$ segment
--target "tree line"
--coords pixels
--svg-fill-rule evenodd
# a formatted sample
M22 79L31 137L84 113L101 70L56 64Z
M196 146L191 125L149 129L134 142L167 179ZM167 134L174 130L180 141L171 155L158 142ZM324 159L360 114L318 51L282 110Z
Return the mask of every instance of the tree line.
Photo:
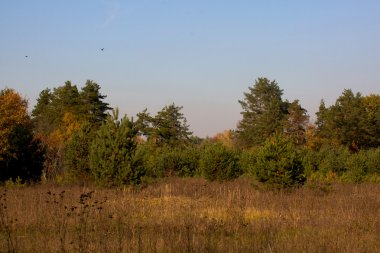
M276 81L259 77L240 100L242 118L235 129L226 131L204 139L194 136L180 106L168 104L154 116L145 109L134 117L120 116L118 111L105 102L106 95L101 94L99 85L89 79L80 90L68 80L63 86L42 90L30 116L28 112L27 102L17 91L7 88L0 91L0 179L3 183L7 180L27 182L49 180L61 183L94 182L103 186L114 186L139 184L158 178L175 175L188 177L200 176L210 180L225 180L235 178L244 174L259 182L278 187L289 187L302 184L308 180L336 178L342 180L359 182L365 180L380 181L380 96L375 94L364 96L346 89L332 106L326 106L322 99L315 124L309 122L309 116L298 100L290 101L282 99L283 91Z

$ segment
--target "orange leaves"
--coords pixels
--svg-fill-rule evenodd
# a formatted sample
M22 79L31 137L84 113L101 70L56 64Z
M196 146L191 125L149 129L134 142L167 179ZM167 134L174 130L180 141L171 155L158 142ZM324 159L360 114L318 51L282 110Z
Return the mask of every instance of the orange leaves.
M80 129L81 125L73 114L69 112L66 112L63 117L64 133L63 133L65 140L70 140L74 132L78 131Z
M0 155L6 154L9 147L8 139L13 130L18 126L24 126L30 124L30 119L27 113L27 101L20 96L17 92L12 89L5 89L0 91Z
M73 134L80 129L81 125L76 119L76 118L73 114L69 112L65 112L63 117L61 126L49 134L48 135L44 135L44 133L41 133L41 138L45 145L46 145L51 148L55 148L63 146L67 141L70 141Z
M233 135L232 131L230 130L223 130L225 131L216 134L213 138L213 140L214 140L221 143L225 146L231 148L234 146Z

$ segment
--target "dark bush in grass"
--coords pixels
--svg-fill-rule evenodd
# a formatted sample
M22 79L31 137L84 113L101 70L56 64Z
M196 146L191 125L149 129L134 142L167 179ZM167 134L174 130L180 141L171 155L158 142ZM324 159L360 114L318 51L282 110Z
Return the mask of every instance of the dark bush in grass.
M368 168L368 173L371 174L380 174L380 147L376 149L371 149L367 150L367 158L366 160Z
M196 147L192 146L186 147L171 147L167 146L161 147L155 147L148 143L138 145L140 146L137 149L137 155L141 156L143 160L142 162L145 169L147 173L147 176L156 178L159 177L174 176L189 177L194 176L196 170L198 166L199 155L199 151Z
M246 150L245 151L244 149L240 155L239 163L243 173L246 174L250 174L250 172L255 170L256 162L257 158L257 154L258 148L251 148Z
M90 123L84 123L79 130L73 134L72 138L66 146L66 150L64 163L68 178L71 181L80 181L89 179L93 175L91 175L89 159L90 145L94 137L94 132Z
M308 177L314 174L326 175L329 173L333 173L340 176L345 172L347 168L346 165L346 161L350 155L349 150L345 147L336 147L329 145L325 145L319 151L313 150L305 150L303 157L303 164L305 168L305 173Z
M206 179L209 180L226 180L235 178L241 175L242 171L240 167L238 154L234 151L219 143L209 143L205 144L201 150L201 156L200 154L198 173Z
M348 157L345 162L346 172L343 174L342 179L344 181L359 183L367 180L371 181L370 179L377 175L379 177L380 169L380 149L371 149L367 150L362 150L357 153L352 154Z

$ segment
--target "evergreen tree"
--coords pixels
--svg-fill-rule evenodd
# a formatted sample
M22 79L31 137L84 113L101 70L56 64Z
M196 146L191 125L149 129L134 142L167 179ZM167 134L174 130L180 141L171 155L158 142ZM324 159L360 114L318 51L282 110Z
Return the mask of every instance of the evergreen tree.
M295 185L302 184L306 179L304 172L304 168L301 157L294 145L292 140L279 133L277 133L267 139L263 146L257 152L255 165L251 167L249 173L255 177L258 181L276 188L284 188L291 187Z
M65 113L69 112L74 115L78 115L79 101L79 93L77 88L74 84L73 86L70 81L67 81L64 86L56 87L52 92L48 89L43 90L40 94L35 107L32 112L33 120L35 124L36 132L41 133L47 135L60 127L62 123Z
M357 151L361 148L372 147L378 147L380 138L378 123L380 122L375 115L379 113L380 109L377 109L366 103L366 98L359 93L354 94L350 89L344 91L340 97L336 100L335 104L327 108L322 102L317 116L318 135L323 138L330 141L330 142L349 147L353 151Z
M249 92L244 93L245 98L243 100L239 100L243 110L242 114L244 118L238 123L237 132L238 143L245 147L249 147L261 144L276 131L282 131L284 115L287 114L288 103L282 101L281 95L282 97L283 92L279 87L276 81L271 81L266 78L258 78L253 86L249 88Z
M148 140L154 143L159 146L169 145L173 147L178 146L183 146L189 144L192 133L189 130L189 125L187 125L187 121L183 114L180 112L183 107L176 106L173 102L173 104L166 106L160 111L159 111L155 117L150 116L146 109L142 112L138 114L138 124L140 131L143 135L147 136Z
M364 123L363 122L364 129L366 133L366 138L365 140L368 145L368 147L380 147L380 95L376 95L372 94L371 95L363 97L363 102L365 110L367 116Z
M288 111L288 113L285 118L284 127L285 134L289 136L294 142L296 146L304 145L306 141L306 130L309 119L306 109L302 108L297 99L293 103L289 104Z
M82 89L80 93L80 112L83 118L87 121L95 125L99 125L100 123L105 121L107 117L107 111L112 109L108 103L102 102L107 96L100 94L100 86L96 83L88 79L86 83Z
M75 132L66 147L65 160L65 169L72 180L85 180L91 177L90 165L89 160L90 146L95 134L91 124L90 123L86 123L81 126L80 130Z
M46 149L46 154L45 169L47 176L53 178L64 171L64 160L66 149L66 144L70 143L71 137L76 131L80 129L81 125L90 123L91 127L95 129L106 119L106 111L111 108L103 100L106 96L99 93L100 86L92 81L87 81L80 93L76 85L72 85L68 80L64 85L53 89L53 91L46 89L41 92L36 105L32 113L36 133L42 140Z
M52 95L51 91L47 88L42 91L41 92L38 99L37 98L37 103L32 112L33 121L35 125L35 128L37 132L45 132L45 133L53 131L54 127L53 123L55 120L56 114L55 116L54 108L51 107Z
M91 145L90 150L89 163L90 161L90 169L97 183L104 186L109 186L118 185L139 183L142 175L144 174L140 167L134 165L134 156L137 144L136 139L138 131L135 124L132 119L125 117L118 121L118 110L114 110L113 116L109 116L106 122L101 125Z

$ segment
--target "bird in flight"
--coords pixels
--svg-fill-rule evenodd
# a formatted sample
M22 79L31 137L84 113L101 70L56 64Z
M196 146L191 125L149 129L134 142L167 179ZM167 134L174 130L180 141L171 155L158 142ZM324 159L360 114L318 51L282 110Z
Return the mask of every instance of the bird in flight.
M28 58L27 54L25 57L26 58Z
M104 48L101 48L101 51L104 51Z

